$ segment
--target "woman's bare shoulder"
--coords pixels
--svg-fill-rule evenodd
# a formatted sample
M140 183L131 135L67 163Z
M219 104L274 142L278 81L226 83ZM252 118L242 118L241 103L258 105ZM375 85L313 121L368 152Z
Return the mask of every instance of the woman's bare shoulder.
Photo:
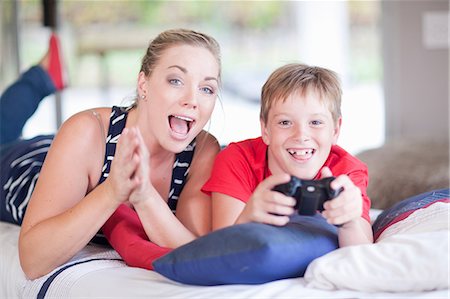
M62 125L57 134L57 135L63 135L70 134L71 136L76 138L78 136L88 139L91 137L98 137L98 133L99 134L103 135L107 133L108 124L111 108L106 108L102 107L82 111L75 114L68 118Z
M53 157L58 153L66 153L77 160L78 166L74 165L72 167L85 168L85 170L80 169L80 171L87 173L90 178L90 184L91 188L99 175L104 158L105 146L105 142L108 128L109 116L111 112L111 108L96 108L79 112L68 118L63 124L56 135L49 153Z
M216 154L220 151L220 146L218 141L215 136L208 132L204 130L198 134L198 135L196 139L196 152L198 152Z
M216 156L220 152L220 147L219 143L215 137L215 136L210 133L206 131L201 131L196 139L196 144L195 151L191 167L193 169L205 167L205 164L208 165L212 164Z

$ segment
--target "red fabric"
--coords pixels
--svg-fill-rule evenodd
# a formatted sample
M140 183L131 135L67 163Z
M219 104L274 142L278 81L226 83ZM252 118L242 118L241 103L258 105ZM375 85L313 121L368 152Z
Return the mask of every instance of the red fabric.
M172 250L171 248L162 247L150 242L137 214L133 209L123 204L122 204L105 223L102 229L105 236L113 247L121 256L127 265L146 269L153 270L152 262L158 258L166 254Z
M56 34L52 33L49 43L49 61L48 72L57 90L62 90L65 86L63 78L63 74L61 58L60 51L59 40Z
M246 203L253 192L260 182L270 175L266 159L267 146L263 141L261 137L258 138L250 139L235 143L232 143L219 153L216 158L210 179L203 186L202 191L209 195L213 192L217 192L225 194L238 199ZM362 217L370 222L369 210L371 203L367 195L368 177L368 170L365 164L351 155L339 146L334 145L331 150L330 154L324 165L330 168L334 176L343 174L347 174L356 186L360 187L363 197L363 210Z

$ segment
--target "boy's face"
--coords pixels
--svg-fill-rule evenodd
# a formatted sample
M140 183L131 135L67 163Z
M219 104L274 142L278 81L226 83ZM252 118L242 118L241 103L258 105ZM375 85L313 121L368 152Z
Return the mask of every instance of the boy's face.
M268 146L268 158L269 168L272 174L285 173L296 176L303 179L313 179L321 168L329 155L332 145L336 143L340 132L341 119L335 124L330 111L326 105L326 101L320 101L317 92L311 91L302 96L297 93L293 93L284 101L281 100L274 102L269 111L266 125L261 121L261 128L263 140Z

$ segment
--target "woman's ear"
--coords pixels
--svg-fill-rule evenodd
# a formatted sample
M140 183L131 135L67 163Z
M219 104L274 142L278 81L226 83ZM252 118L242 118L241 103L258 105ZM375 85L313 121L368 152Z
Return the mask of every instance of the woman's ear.
M143 95L146 96L147 96L147 84L148 80L146 75L141 71L138 76L137 89L138 95L139 97Z
M335 126L333 134L333 144L337 144L338 138L340 134L340 132L342 121L342 117L339 117L339 118L336 123Z

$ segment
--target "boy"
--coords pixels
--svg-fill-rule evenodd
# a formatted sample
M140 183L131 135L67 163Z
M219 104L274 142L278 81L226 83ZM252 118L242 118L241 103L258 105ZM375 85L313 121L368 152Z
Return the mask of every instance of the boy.
M325 202L322 214L330 224L339 225L339 243L340 247L359 244L372 243L373 239L369 216L370 200L367 195L368 173L366 165L336 145L340 130L342 119L340 110L342 93L339 80L335 72L322 68L293 63L281 67L271 74L262 89L260 117L262 137L229 144L216 158L211 177L203 187L202 191L212 196L212 225L214 230L234 224L258 222L281 226L285 225L294 211L295 199L273 190L275 186L289 181L291 175L307 180L325 178L333 175L337 178L330 184L333 189L344 188L336 198Z

